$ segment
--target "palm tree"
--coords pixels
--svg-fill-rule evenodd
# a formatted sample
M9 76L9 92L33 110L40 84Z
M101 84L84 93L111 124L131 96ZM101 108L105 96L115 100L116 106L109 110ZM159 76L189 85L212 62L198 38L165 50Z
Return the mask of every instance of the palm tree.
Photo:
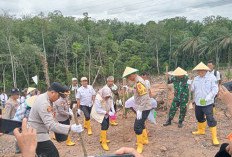
M201 43L203 39L201 36L201 35L203 31L204 26L199 22L194 23L189 29L190 33L190 36L184 39L183 44L181 46L183 52L190 52L190 55L192 55L194 59L194 66L196 66L198 60L197 56L198 57L199 52L198 47Z

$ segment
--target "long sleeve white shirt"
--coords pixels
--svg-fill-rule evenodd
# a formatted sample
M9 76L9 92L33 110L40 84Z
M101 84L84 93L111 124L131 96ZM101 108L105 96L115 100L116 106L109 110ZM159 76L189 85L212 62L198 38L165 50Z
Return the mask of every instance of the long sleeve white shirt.
M200 104L200 100L203 99L205 99L206 103L204 106L207 106L214 103L214 99L217 94L219 90L216 78L212 75L208 73L205 73L207 74L203 77L198 76L196 77L195 77L194 81L193 81L191 90L194 92L195 96L195 102L197 106L203 106L203 105Z

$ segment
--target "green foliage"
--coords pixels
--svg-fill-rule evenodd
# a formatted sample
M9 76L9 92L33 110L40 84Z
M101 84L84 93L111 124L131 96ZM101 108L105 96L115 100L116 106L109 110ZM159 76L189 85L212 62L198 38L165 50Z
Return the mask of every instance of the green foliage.
M186 70L190 70L200 61L206 62L210 59L217 61L217 67L231 62L232 58L232 20L218 16L207 17L201 22L188 20L184 17L177 17L163 20L158 22L150 21L145 24L137 24L126 22L121 22L117 20L92 20L87 13L83 13L83 18L79 19L72 17L64 17L60 11L56 10L45 15L42 13L36 16L24 16L20 19L5 13L0 16L0 70L1 75L5 70L5 76L0 75L0 88L4 87L3 79L5 82L6 91L13 87L13 76L12 65L15 70L17 87L21 89L30 86L35 86L31 78L37 74L39 78L38 88L42 91L46 91L46 84L43 69L44 63L41 62L40 54L46 55L48 66L48 73L51 82L56 81L66 85L71 84L71 78L76 77L89 76L89 63L90 65L90 79L92 83L100 66L102 67L97 78L96 83L101 84L105 82L105 78L110 75L114 75L116 79L121 79L122 73L127 65L140 70L149 72L152 76L165 71L165 66L168 65L170 70L174 70L178 65ZM12 55L9 54L9 45L11 49Z

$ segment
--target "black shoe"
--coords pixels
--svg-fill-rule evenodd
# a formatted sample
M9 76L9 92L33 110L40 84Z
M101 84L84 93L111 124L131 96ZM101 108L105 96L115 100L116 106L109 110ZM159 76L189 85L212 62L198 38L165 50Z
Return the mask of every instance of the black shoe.
M162 125L165 126L171 125L171 120L169 119Z
M178 126L180 128L184 127L183 126L183 121L179 121Z

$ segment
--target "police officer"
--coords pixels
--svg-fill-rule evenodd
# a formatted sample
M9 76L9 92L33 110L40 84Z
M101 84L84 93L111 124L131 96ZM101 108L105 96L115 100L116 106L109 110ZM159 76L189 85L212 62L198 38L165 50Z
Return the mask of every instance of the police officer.
M135 73L139 70L133 68L127 67L126 68L123 74L123 78L127 77L129 80L134 82L134 87L132 91L134 94L135 103L136 109L136 117L134 125L134 130L136 134L137 138L137 151L138 153L142 153L143 149L143 144L148 144L147 132L145 128L145 122L152 108L151 102L146 85L145 81L139 76Z
M166 74L166 76L168 79L168 84L173 83L175 92L174 93L174 98L172 102L172 105L170 109L167 122L162 125L165 126L171 125L171 121L172 121L179 107L180 107L180 111L178 127L181 128L182 128L183 124L182 123L184 120L186 113L186 106L188 102L189 96L188 83L188 77L186 76L187 72L181 68L179 66L172 74L174 77L173 76L170 80L168 74Z
M55 118L59 123L63 124L70 125L70 121L72 118L73 113L72 113L71 109L70 109L68 104L67 97L69 93L69 91L66 91L65 98L60 97L55 103L56 109L56 113ZM67 135L55 133L55 137L57 138L55 138L59 143L59 141L63 141L66 140L66 145L68 146L72 146L76 144L72 142L71 143L70 136L69 134L67 137Z
M49 131L54 131L52 132L68 135L70 131L77 132L82 132L83 130L81 125L78 125L74 124L70 126L71 125L68 125L57 123L53 120L52 112L51 111L52 103L59 99L61 95L61 97L65 97L65 91L68 91L67 87L62 87L59 83L56 82L52 83L47 92L40 95L38 97L35 101L30 113L28 123L28 125L37 130L37 140L38 142L36 152L39 157L46 156L59 157L59 153L55 146L52 142L49 136Z
M194 132L191 133L194 135L198 135L205 134L206 121L207 119L207 123L210 128L212 135L213 145L219 145L219 142L217 138L217 131L216 127L217 123L214 118L213 113L213 109L214 99L218 92L218 86L216 78L212 75L206 72L210 70L205 64L201 62L193 69L193 71L197 71L198 76L194 78L194 80L192 84L192 91L194 92L195 96L195 104L196 104L195 108L195 112L196 118L198 122L198 131ZM206 119L205 117L206 114Z
M9 99L6 102L5 112L4 117L6 119L13 119L15 115L16 111L19 106L19 102L16 100L19 98L20 92L18 88L12 88L9 95L10 95Z
M80 110L82 110L84 114L84 128L87 128L88 132L88 135L91 135L92 133L91 127L90 124L90 115L92 107L92 103L93 104L95 99L96 93L92 86L90 85L88 85L87 78L82 76L81 81L82 86L78 89L76 99L77 97L77 101L78 113L80 116Z

